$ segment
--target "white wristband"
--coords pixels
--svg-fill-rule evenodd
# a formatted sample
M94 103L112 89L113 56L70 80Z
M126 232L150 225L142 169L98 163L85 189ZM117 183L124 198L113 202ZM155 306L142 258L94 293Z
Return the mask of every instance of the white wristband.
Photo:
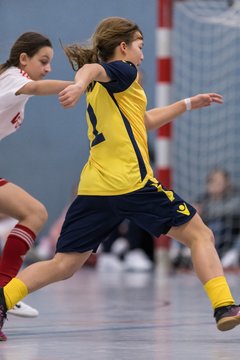
M192 106L191 105L191 99L189 98L185 98L184 101L186 106L186 110L191 110Z

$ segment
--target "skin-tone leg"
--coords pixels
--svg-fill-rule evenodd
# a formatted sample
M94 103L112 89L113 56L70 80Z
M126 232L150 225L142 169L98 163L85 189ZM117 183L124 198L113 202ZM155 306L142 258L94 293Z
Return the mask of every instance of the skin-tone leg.
M214 240L213 235L209 228L202 221L197 213L187 224L178 227L174 227L169 231L168 235L176 239L191 249L193 265L198 276L202 283L204 284L211 279L219 276L223 276L222 266L214 246ZM82 266L91 254L91 251L83 253L57 253L52 260L36 263L28 267L20 273L17 277L24 282L28 289L29 293L38 289L51 283L69 278Z
M92 250L84 253L57 253L54 258L48 261L43 261L35 263L29 266L18 274L17 278L23 281L27 288L29 293L37 290L49 284L62 280L64 280L71 277L75 272L81 268L91 254Z
M177 227L172 227L168 234L171 237L177 240L190 248L192 257L193 266L197 275L202 283L204 284L211 279L216 277L223 276L223 271L222 266L214 245L214 237L211 230L204 224L202 220L197 213L189 222L181 226Z
M47 212L44 206L38 201L18 186L11 183L8 183L0 187L0 213L2 213L18 220L20 224L25 226L29 228L37 235L43 226L47 219Z

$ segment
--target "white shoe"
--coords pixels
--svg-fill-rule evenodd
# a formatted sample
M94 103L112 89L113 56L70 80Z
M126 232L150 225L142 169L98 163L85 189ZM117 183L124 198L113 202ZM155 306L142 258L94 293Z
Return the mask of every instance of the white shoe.
M30 318L37 317L39 314L38 310L28 305L23 302L18 302L12 309L8 310L8 314L10 314L21 317L28 317Z
M239 266L239 251L236 249L232 249L228 251L227 251L223 256L221 260L224 270L225 269L232 267L235 268Z
M122 255L128 251L129 245L127 239L123 237L118 237L114 242L111 248L111 252L115 255L117 256L121 256Z
M123 270L123 266L121 261L114 255L110 253L100 253L98 258L97 261L97 270L101 272L120 272Z
M153 266L153 264L144 252L140 249L135 249L137 250L132 250L127 253L125 257L124 263L124 267L126 271L133 271L135 272L148 271L152 270Z

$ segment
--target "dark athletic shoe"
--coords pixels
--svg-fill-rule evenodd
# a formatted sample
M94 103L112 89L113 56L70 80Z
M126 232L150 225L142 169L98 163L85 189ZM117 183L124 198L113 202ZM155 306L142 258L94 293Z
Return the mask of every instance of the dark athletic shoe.
M215 309L214 314L215 320L216 318L217 328L221 331L225 331L230 330L237 326L238 325L240 325L240 305L228 305L230 306L226 306L220 307Z
M2 332L2 328L4 324L5 319L7 318L6 314L7 310L5 299L3 291L3 288L0 288L0 341L6 341L7 339L6 335Z

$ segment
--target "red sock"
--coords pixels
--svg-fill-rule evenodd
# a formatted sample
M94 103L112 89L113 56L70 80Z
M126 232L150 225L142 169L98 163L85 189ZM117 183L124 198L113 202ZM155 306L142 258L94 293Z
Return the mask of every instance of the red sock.
M12 230L8 237L4 247L2 255L0 261L0 287L5 286L12 278L16 276L22 265L24 257L29 249L32 245L36 237L36 235L30 229L23 225L17 224Z

